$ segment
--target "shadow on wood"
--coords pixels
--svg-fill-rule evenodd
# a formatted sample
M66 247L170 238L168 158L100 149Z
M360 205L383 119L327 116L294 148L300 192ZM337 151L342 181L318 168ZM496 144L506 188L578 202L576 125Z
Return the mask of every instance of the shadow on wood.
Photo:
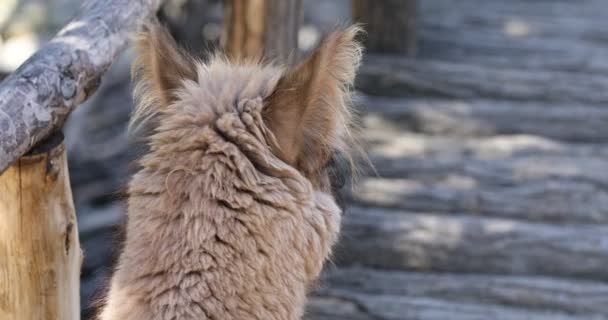
M416 52L416 30L417 0L353 0L353 18L355 21L363 24L363 28L367 31L364 42L366 48L370 53L393 54L404 54L408 56L413 56Z

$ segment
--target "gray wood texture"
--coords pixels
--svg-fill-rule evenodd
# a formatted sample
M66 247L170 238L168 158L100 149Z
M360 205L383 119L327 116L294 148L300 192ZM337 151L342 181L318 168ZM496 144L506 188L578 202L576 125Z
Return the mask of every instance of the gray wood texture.
M389 57L368 56L361 70L358 85L364 91L378 95L393 96L419 96L468 99L483 97L488 97L519 101L574 102L587 103L593 105L600 105L608 103L608 91L602 89L608 87L608 81L604 75L587 73L575 73L563 71L507 68L480 64L439 60L408 60Z
M586 281L575 281L544 277L488 275L482 274L465 275L446 273L425 273L394 271L381 271L367 268L355 267L328 270L323 279L324 286L317 291L318 297L310 301L308 311L316 319L401 319L417 319L432 320L455 319L511 319L515 320L526 319L606 319L607 308L608 285Z
M345 221L342 240L337 256L337 264L342 265L358 264L385 269L429 270L468 273L490 273L574 277L601 280L608 280L608 270L604 267L608 261L608 227L591 225L560 226L551 224L464 215L441 215L423 212L353 207L346 213L348 217Z
M101 77L128 42L130 36L144 18L155 12L160 4L161 0L122 0L100 1L91 0L84 3L80 14L66 26L48 43L1 83L0 88L0 172L55 130L59 130L72 110L94 93L100 82Z
M462 98L443 99L439 98L395 98L377 97L362 95L358 103L361 110L378 116L398 127L405 129L413 129L424 133L466 136L491 136L497 134L523 133L556 139L577 142L608 142L608 110L604 105L594 105L578 102L521 101L516 103L499 99L491 98L470 99Z
M371 53L392 54L402 56L414 56L417 48L417 26L418 0L352 0L353 20L362 24L366 32L364 39L364 43L367 50Z
M329 295L333 293L337 295L346 290L367 294L378 294L411 297L426 297L434 299L442 299L461 302L482 301L487 304L505 304L512 305L519 304L526 307L538 309L552 309L562 312L575 314L580 313L585 314L608 313L608 284L590 281L580 281L540 276L516 276L481 274L474 274L462 275L451 273L422 273L407 271L385 271L360 267L352 268L329 268L322 279L324 286L318 291Z

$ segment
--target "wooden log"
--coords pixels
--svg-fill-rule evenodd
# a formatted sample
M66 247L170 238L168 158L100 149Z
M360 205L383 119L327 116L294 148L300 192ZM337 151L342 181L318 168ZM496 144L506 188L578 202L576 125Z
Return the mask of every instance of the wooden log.
M369 314L364 310L356 302L325 295L326 296L314 296L309 298L307 302L306 315L305 319L310 320L383 320L374 316Z
M608 185L608 174L601 170L605 165L605 158L597 155L592 155L587 158L574 152L570 155L563 155L530 151L530 154L520 154L498 158L493 160L474 158L470 159L462 158L434 159L411 158L401 159L391 157L373 156L372 160L379 175L393 181L395 186L401 184L400 180L404 180L403 185L416 181L429 187L448 188L455 190L468 190L482 194L485 189L490 192L505 192L514 195L518 193L506 191L519 187L530 190L533 185L545 185L547 196L561 188L565 190L576 187L580 189L570 189L574 193L571 198L567 197L572 202L563 202L562 204L570 203L568 209L579 207L596 213L589 212L586 216L591 219L587 222L600 222L601 217L596 214L602 212L608 215L608 211L598 210L606 205L599 200L606 197L605 190ZM594 198L599 201L592 206L586 206L581 202L590 201ZM381 185L385 180L379 179L370 183L384 189ZM549 201L548 199L540 197L537 202ZM608 217L603 217L602 221L607 222ZM557 200L554 208L560 207ZM365 189L365 179L361 188ZM588 197L582 196L588 193ZM580 200L574 200L577 196ZM558 198L557 194L552 195Z
M608 271L605 267L608 262L608 227L592 225L575 225L571 226L523 222L515 220L465 216L427 214L404 211L353 207L345 214L342 240L336 251L337 264L343 266L359 265L384 269L436 271L458 273L490 273L520 275L540 275L601 280L608 280Z
M353 0L353 17L356 22L362 23L367 34L364 41L365 46L367 51L371 53L394 54L411 56L415 55L417 46L416 32L417 28L417 0Z
M46 141L44 145L21 158L0 175L0 275L0 319L31 320L39 319L62 320L80 320L79 282L82 253L80 248L76 218L71 193L65 148L60 134L56 134Z
M224 29L222 43L228 55L237 58L253 57L258 58L262 57L276 61L280 63L291 64L295 62L297 55L299 27L302 19L302 0L225 0Z
M82 12L64 28L53 39L30 58L0 85L0 173L32 147L56 130L60 129L71 111L95 91L102 75L126 45L129 37L137 28L144 18L155 12L162 0L117 0L101 1L89 0L83 6Z
M457 164L443 163L431 160L423 165L413 162L404 162L385 160L376 162L381 174L390 169L392 174L410 176L406 178L363 178L353 193L346 196L350 201L358 205L418 211L428 211L458 215L470 215L496 217L565 224L582 223L608 223L608 194L601 183L597 183L595 179L587 179L583 176L570 176L562 171L562 176L552 174L559 170L570 170L585 163L584 158L574 167L568 167L569 163L556 164L550 160L534 164L535 159L530 159L529 179L525 178L526 172L525 163L521 169L521 177L513 176L509 165L504 165L480 162L467 164L459 168ZM435 164L445 174L430 172L423 166ZM535 166L552 165L552 170L534 172ZM511 168L517 169L519 164L515 163ZM601 162L589 165L597 167Z
M366 268L356 267L352 268L331 268L324 273L321 279L323 286L318 292L319 295L329 297L339 297L341 292L345 291L376 295L389 295L401 297L405 300L412 298L427 298L451 301L482 301L488 305L547 310L548 311L582 315L587 314L599 314L608 315L608 285L600 282L532 276L519 276L476 274L430 273L379 270Z
M386 115L392 122L385 122L374 114L365 116L366 134L373 163L379 176L361 179L359 185L348 196L351 202L366 206L452 214L477 215L566 224L608 222L608 191L608 175L603 169L608 152L608 148L602 145L560 142L527 135L503 135L484 137L439 136L404 132L402 127L408 119Z
M357 87L369 94L399 97L444 97L470 100L480 98L487 98L529 102L534 101L603 105L608 103L608 92L599 88L608 87L608 77L602 74L575 73L562 71L507 69L489 65L480 65L473 62L467 64L447 61L398 58L374 55L366 55L357 79Z
M412 98L381 98L369 96L361 96L358 103L359 108L382 119L398 128L433 134L444 134L466 136L489 136L497 134L526 134L537 135L565 141L586 142L608 142L608 129L605 124L608 119L608 109L601 105L596 106L577 103L534 101L508 101L492 99L478 99L468 100L464 99Z
M428 59L438 59L453 62L483 64L510 69L562 70L570 72L591 74L602 73L606 74L608 70L607 53L603 42L598 40L607 38L608 21L597 17L605 5L601 0L586 1L584 8L565 1L555 2L550 11L542 4L529 1L494 2L479 0L465 0L446 5L438 1L421 1L419 31L420 45L419 56Z
M539 309L525 309L509 306L487 304L482 301L453 301L441 299L397 296L382 294L369 294L345 291L339 291L323 298L317 297L309 300L307 319L314 320L443 320L447 319L454 320L520 320L524 319L545 320L604 320L608 319L602 314L571 314Z
M573 143L554 140L538 136L522 134L502 134L490 136L483 136L439 135L408 131L407 124L401 126L402 122L408 122L405 118L398 119L394 122L388 121L391 117L381 117L377 114L367 114L363 118L366 142L371 154L381 157L433 160L437 163L442 162L474 160L504 160L538 156L555 157L560 159L588 159L594 163L608 156L608 145L597 143ZM606 175L600 174L595 177L603 177ZM548 168L542 168L541 172L548 170ZM584 170L580 172L588 172Z

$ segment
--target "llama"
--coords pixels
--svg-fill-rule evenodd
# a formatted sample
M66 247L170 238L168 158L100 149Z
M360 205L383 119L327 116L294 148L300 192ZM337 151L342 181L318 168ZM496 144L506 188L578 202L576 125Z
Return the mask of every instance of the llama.
M356 26L332 33L324 39L310 56L296 67L283 67L250 61L235 61L217 54L205 62L198 61L181 50L163 27L150 23L138 37L134 75L137 81L135 95L138 101L132 120L135 124L153 125L154 130L148 137L149 152L140 159L141 169L132 177L128 189L128 217L125 242L99 317L101 320L244 319L299 319L303 316L306 297L338 237L341 212L332 196L328 165L336 152L349 156L354 153L349 90L361 57L361 48L354 38L360 30Z

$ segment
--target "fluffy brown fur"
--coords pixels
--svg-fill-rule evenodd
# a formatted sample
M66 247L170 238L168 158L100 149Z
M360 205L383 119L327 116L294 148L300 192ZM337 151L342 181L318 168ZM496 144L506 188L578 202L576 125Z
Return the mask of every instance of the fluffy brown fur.
M338 236L341 212L331 195L327 166L335 152L350 155L353 144L348 88L352 83L362 50L354 38L359 29L355 27L329 35L309 58L293 69L245 62L231 62L217 55L204 64L182 53L164 29L152 24L140 35L136 65L138 107L134 115L134 123L154 123L154 132L149 138L150 152L140 160L142 169L130 181L126 239L100 319L104 320L239 319L301 319L308 287L316 279Z

